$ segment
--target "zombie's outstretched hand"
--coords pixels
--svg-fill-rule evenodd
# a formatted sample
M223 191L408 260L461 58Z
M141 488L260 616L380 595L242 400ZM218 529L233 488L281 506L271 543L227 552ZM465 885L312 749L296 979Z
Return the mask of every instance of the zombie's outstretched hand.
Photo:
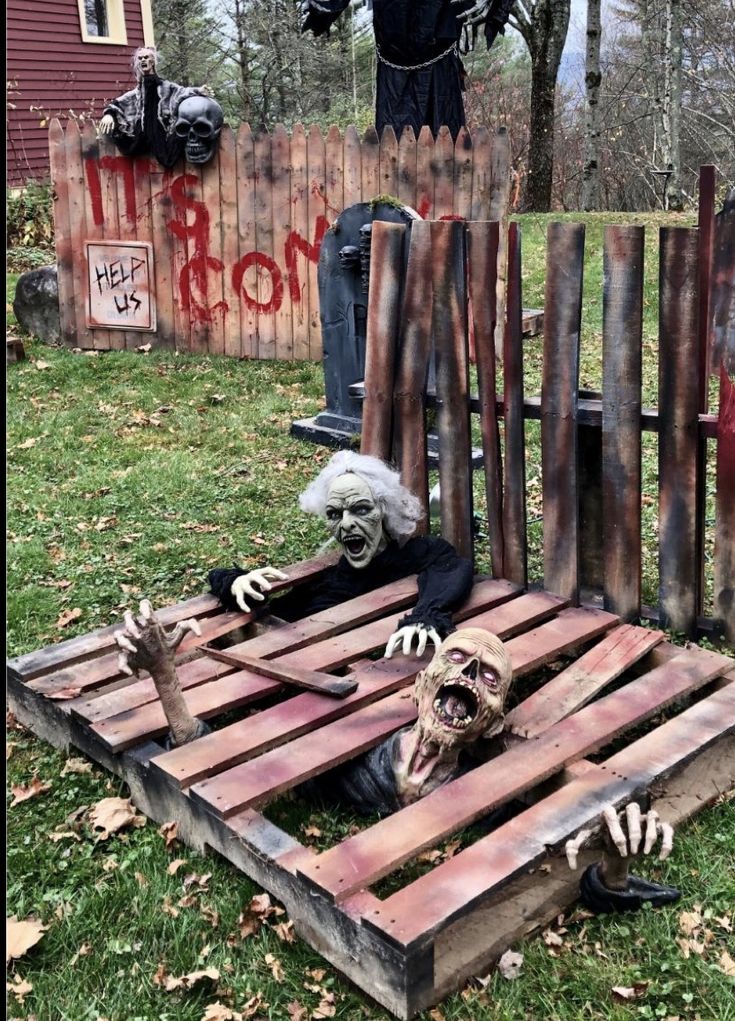
M273 588L269 581L287 581L289 576L274 568L269 566L261 569L256 569L236 578L231 587L230 592L243 612L250 612L251 606L245 601L245 597L251 600L263 602L266 598L265 594Z
M140 615L136 620L130 610L124 613L124 629L115 633L114 637L120 651L117 664L122 672L132 674L143 670L149 673L154 683L171 730L171 743L175 746L186 743L208 732L209 728L201 721L192 716L186 705L176 673L174 655L176 649L188 632L201 634L198 622L192 619L178 623L172 631L167 634L156 619L150 601L144 599L140 604Z
M665 860L672 851L674 831L670 824L660 821L657 811L651 809L644 816L638 804L632 801L619 814L611 804L605 807L601 817L604 845L601 863L591 865L582 876L581 885L582 900L589 909L599 913L639 909L646 900L657 906L677 900L680 893L672 887L645 880L629 874L630 862L642 854L649 855L661 837L659 860ZM564 845L569 867L575 870L580 849L592 834L593 830L583 830Z
M114 117L110 114L105 114L99 122L99 134L106 135L112 133L115 128L115 122Z
M392 658L393 653L401 646L403 655L410 655L413 642L417 641L416 654L417 658L422 656L430 639L437 650L441 644L441 638L435 629L421 624L404 626L395 632L388 641L384 653L385 658Z

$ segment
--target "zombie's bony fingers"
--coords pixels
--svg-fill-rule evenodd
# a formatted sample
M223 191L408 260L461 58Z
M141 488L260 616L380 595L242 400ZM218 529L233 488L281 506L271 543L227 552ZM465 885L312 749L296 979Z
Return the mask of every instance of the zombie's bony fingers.
M640 807L637 802L630 802L625 808L628 836L631 856L637 854L640 844L642 835L641 826L641 812Z
M179 622L171 633L167 636L166 642L170 649L174 649L180 644L187 632L192 632L198 636L202 633L199 623L196 619L192 618L191 619Z
M643 847L644 854L649 854L657 839L659 828L658 821L659 817L657 812L652 809L646 814L646 826L644 848Z
M246 613L250 612L250 608L244 597L245 595L245 580L246 576L240 576L233 582L230 588L231 594L242 611Z
M622 857L627 857L628 851L627 841L616 811L613 805L607 805L603 810L602 814L608 829L612 841Z
M565 845L565 851L569 868L573 870L577 868L577 860L580 848L591 834L590 830L583 830L578 833L576 837L567 841Z
M435 629L431 628L428 632L429 637L433 643L437 650L441 645L441 639L439 635Z
M390 659L401 640L400 633L396 631L389 639L384 652L384 657Z
M402 653L406 656L410 655L412 642L417 630L415 627L407 627L402 629L403 635Z
M265 597L254 585L252 581L244 578L242 582L242 588L245 595L257 601L264 601ZM267 583L263 583L264 588Z
M123 619L126 627L127 633L132 637L136 639L140 639L141 633L136 623L132 613L129 611L125 611Z
M151 602L147 599L143 599L140 604L140 612L141 616L146 623L148 623L153 620L154 614Z
M133 675L134 672L129 664L127 654L121 651L117 658L117 665L119 671L128 675Z
M661 851L660 849L659 860L665 860L670 854L673 848L674 830L673 826L668 823L661 823L660 825L662 840Z
M120 631L115 633L115 640L117 645L122 649L130 653L134 654L138 651L136 647L130 640L130 639L125 632Z

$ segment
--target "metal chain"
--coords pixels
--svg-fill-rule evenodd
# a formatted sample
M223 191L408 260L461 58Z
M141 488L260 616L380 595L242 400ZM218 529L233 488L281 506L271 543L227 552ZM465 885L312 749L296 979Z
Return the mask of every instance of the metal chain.
M382 55L376 41L376 53L380 62L393 69L408 72L418 71L432 66L447 57L451 53L457 53L457 44L453 43L444 51L429 61L416 65L411 66L395 64L389 61Z

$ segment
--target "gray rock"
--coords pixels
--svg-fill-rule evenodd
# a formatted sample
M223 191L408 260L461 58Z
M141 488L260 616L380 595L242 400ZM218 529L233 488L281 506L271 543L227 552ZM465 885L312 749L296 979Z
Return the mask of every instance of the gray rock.
M50 265L23 273L18 279L13 304L13 309L19 325L22 330L33 335L46 342L57 343L61 337L58 289L57 265Z

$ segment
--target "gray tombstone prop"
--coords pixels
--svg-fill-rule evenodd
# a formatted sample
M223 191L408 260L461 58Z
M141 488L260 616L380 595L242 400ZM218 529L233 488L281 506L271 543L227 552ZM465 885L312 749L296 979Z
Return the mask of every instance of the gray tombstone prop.
M13 310L19 325L25 331L48 343L57 343L61 338L57 268L55 264L24 272L18 279L13 302Z
M333 447L349 447L361 428L361 401L350 394L349 389L351 385L364 379L371 223L375 220L406 224L408 230L419 214L394 202L357 203L344 210L323 239L318 266L318 277L326 404L326 408L315 417L294 422L291 427L291 435ZM403 250L408 252L408 243Z

